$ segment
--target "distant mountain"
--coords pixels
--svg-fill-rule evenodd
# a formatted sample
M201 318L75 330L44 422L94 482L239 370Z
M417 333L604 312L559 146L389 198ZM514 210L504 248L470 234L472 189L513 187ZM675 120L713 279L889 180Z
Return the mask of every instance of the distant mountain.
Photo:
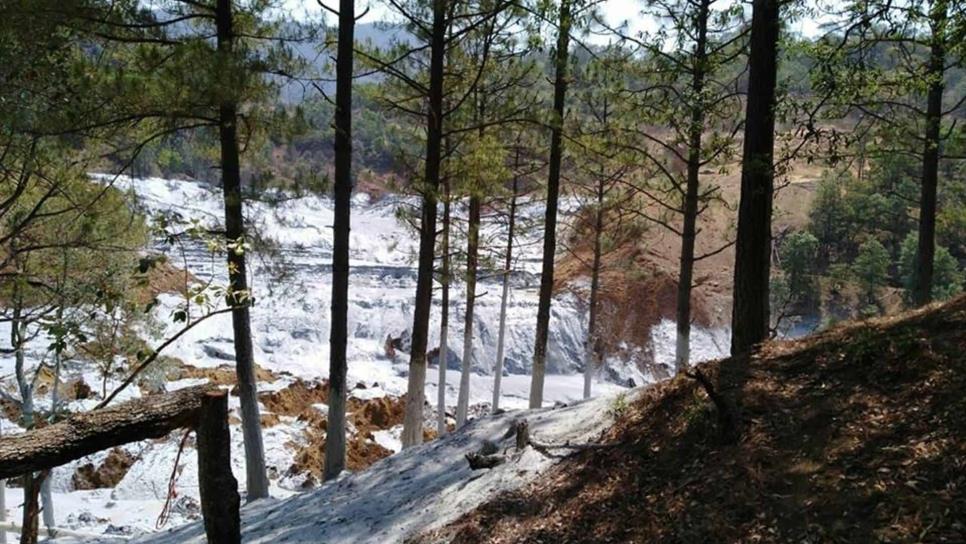
M409 41L411 36L402 25L378 22L355 25L355 38L357 43L366 45L370 47L385 48L395 43ZM292 47L295 53L301 58L307 60L312 67L311 71L320 73L327 78L334 77L333 68L330 64L335 51L325 51L321 49L324 45L320 39L320 43L305 43L293 42ZM284 85L281 92L282 99L285 103L296 104L302 101L308 94L318 92L310 85L304 85L298 82L289 82ZM335 93L335 81L328 81L321 84L326 93ZM378 78L378 74L360 78L360 81L371 81Z

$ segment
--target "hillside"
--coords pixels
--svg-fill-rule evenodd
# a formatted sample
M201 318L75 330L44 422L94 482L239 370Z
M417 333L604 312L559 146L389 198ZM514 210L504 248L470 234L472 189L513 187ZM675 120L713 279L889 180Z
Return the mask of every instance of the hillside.
M749 360L740 393L740 439L733 443L722 438L714 406L696 381L682 377L646 389L628 408L600 442L611 447L580 452L557 465L541 479L512 492L503 493L444 529L426 532L414 543L532 542L966 542L966 360L966 296L952 302L896 317L847 325L799 341L770 343ZM702 370L711 377L745 362L729 359L702 365Z
M243 543L266 543L387 544L401 542L425 529L450 522L502 491L511 490L538 478L559 460L530 448L508 456L507 462L491 469L476 471L470 469L463 455L478 450L486 440L495 443L500 450L511 449L515 438L506 431L521 417L526 416L532 436L551 443L593 441L614 422L610 408L613 404L613 397L604 396L570 406L527 411L516 410L474 420L459 431L381 460L367 470L346 475L315 490L296 495L284 501L262 500L242 509ZM204 532L199 522L164 533L147 536L143 541L158 544L204 543Z
M700 366L710 378L747 362L740 399L740 437L735 443L724 438L713 404L696 381L681 377L623 395L604 397L562 408L508 412L477 420L461 431L378 462L369 469L283 501L261 501L242 510L245 542L407 542L411 544L501 542L962 542L966 535L966 404L962 393L966 387L966 296L952 302L893 318L849 324L799 341L770 343L749 360L726 359ZM514 437L506 431L519 419L527 418L534 446L506 455L506 462L489 470L471 471L463 457L492 440L500 453L513 452ZM202 538L198 523L146 539L151 542L195 542Z
M633 357L635 349L653 350L653 328L665 320L674 320L675 314L681 243L678 235L658 225L644 222L635 229L606 228L608 248L602 256L601 281L601 332L607 353ZM721 172L705 172L702 183L720 188L722 201L708 207L699 219L700 232L696 240L696 255L711 255L695 263L695 284L692 293L692 319L695 324L706 329L730 327L731 303L731 287L735 255L729 242L734 240L740 187L740 165L732 164ZM556 290L573 292L585 305L589 298L589 276L593 253L593 230L589 215L574 214L563 229L563 243L567 250L560 253L555 274ZM816 185L823 169L800 160L788 171L786 181L776 193L773 230L780 240L783 233L804 228L812 205ZM661 206L643 198L638 203L653 217L661 216ZM612 231L622 231L622 235L614 235Z

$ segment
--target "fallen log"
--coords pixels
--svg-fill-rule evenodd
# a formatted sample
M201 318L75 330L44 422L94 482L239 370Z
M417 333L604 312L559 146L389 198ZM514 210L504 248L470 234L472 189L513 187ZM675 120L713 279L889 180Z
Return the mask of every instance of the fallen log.
M45 470L93 453L135 441L163 437L175 429L195 426L201 409L203 396L208 392L219 391L215 385L200 385L165 394L148 396L91 412L73 415L65 420L43 428L0 438L0 480L15 477L29 472Z

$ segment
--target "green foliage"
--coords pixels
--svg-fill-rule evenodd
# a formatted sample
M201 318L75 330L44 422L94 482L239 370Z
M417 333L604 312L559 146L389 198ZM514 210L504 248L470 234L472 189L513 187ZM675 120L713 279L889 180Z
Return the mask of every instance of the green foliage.
M451 161L449 173L458 182L455 188L458 192L483 197L490 197L499 193L503 185L510 177L510 173L507 167L507 149L503 142L498 139L495 133L486 133L481 136L475 131L468 135L462 146L462 152Z
M824 279L828 301L835 297L837 305L847 304L843 296L851 283L858 288L861 299L857 305L861 314L878 313L878 298L882 287L901 285L910 290L915 272L913 264L916 248L916 207L919 197L919 164L916 158L899 153L876 156L860 179L846 171L831 169L825 172L819 182L809 215L808 231L818 241L817 274ZM954 250L965 248L966 236L958 226L966 224L966 184L957 174L959 167L947 165L940 183L935 281L933 295L939 301L962 291L963 281L958 258L966 258L966 251L959 256ZM939 245L948 240L951 246Z
M616 394L610 402L608 409L608 414L615 420L619 419L627 412L630 407L630 404L627 393L623 392Z
M818 270L816 258L818 254L819 240L809 232L799 231L788 236L780 249L783 270L786 278L790 298L796 305L813 306L818 302L818 286L815 275Z
M859 246L858 253L852 266L852 272L868 304L876 304L879 291L885 286L888 278L891 260L887 250L878 240L870 239Z
M952 257L948 249L937 245L934 256L933 282L931 295L934 300L946 300L963 291L964 275L956 259ZM907 300L911 300L911 292L916 282L917 275L916 258L918 242L918 236L916 232L910 232L902 243L899 269L903 285L906 290Z
M852 222L854 214L851 204L845 197L845 189L852 179L851 173L828 169L823 175L819 182L809 216L809 232L818 244L817 253L819 267L822 272L831 264L846 258L852 252L853 236Z

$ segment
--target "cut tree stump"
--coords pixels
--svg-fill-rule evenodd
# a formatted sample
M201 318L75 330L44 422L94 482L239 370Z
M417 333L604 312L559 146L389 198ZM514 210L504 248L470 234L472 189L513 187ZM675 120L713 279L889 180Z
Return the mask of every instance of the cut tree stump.
M516 422L514 426L516 447L517 450L523 450L528 446L530 442L529 427L526 419L523 419Z
M471 469L472 470L489 469L504 463L506 460L504 456L500 455L486 455L474 452L465 455Z
M240 543L240 499L236 480L231 471L230 448L230 437L227 419L228 415L228 394L224 391L208 392L202 397L200 417L196 429L201 507L207 539L210 544L233 544Z

